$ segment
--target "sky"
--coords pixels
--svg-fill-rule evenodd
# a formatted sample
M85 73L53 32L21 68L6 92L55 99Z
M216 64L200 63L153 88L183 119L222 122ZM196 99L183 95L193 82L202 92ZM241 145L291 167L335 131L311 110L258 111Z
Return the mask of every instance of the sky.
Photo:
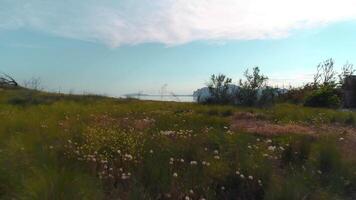
M162 86L167 85L167 90L179 94L189 94L205 85L211 74L222 73L230 77L236 82L241 78L244 70L258 65L263 73L270 78L269 83L281 87L289 85L298 86L311 80L317 64L325 59L334 58L338 70L345 62L356 63L356 0L350 0L183 0L67 0L57 1L35 0L0 0L0 71L10 74L21 83L32 78L41 78L41 85L45 90L80 93L93 93L114 96L140 92L158 94Z

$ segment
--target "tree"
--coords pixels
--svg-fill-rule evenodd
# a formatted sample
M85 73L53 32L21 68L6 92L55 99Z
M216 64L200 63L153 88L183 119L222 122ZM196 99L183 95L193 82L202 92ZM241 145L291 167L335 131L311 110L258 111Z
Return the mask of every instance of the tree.
M220 74L216 75L212 75L210 79L210 82L207 84L211 97L208 101L212 103L229 103L231 100L232 96L229 92L229 84L231 84L232 80L232 79L227 77L223 74Z
M316 73L314 76L314 80L313 82L314 86L318 87L319 86L336 86L336 79L337 73L334 69L334 61L331 57L330 59L324 61L318 64Z
M342 70L340 74L338 75L339 79L339 85L342 87L344 84L345 79L349 76L354 75L354 74L356 71L356 70L353 69L353 64L351 64L347 62L342 68Z
M17 87L18 85L18 84L15 80L15 79L8 75L4 73L0 74L0 88L1 86L4 87Z
M247 69L244 74L245 79L244 81L240 79L239 83L240 89L238 93L237 92L237 97L240 104L250 106L256 105L258 101L258 94L261 90L262 93L262 88L266 86L266 83L268 79L268 77L260 74L260 70L259 67L254 67L251 74Z

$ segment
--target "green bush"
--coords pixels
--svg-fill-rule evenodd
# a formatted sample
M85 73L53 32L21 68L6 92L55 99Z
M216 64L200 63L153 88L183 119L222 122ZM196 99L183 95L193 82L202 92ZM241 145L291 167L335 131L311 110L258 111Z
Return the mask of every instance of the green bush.
M315 107L319 107L336 108L340 106L341 102L341 100L338 94L338 91L332 87L327 86L323 86L318 89L315 90L305 98L304 106Z

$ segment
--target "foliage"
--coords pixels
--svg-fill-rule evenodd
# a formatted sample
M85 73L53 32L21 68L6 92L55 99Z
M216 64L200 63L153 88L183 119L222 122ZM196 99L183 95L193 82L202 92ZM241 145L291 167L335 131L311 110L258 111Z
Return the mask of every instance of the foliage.
M247 69L244 74L245 78L245 80L244 81L240 79L239 84L240 88L236 95L237 97L237 101L238 101L240 105L251 106L261 105L265 105L269 103L272 103L274 98L274 92L271 87L266 88L266 91L263 92L264 88L268 79L269 78L265 76L260 74L260 70L258 67L254 67L251 74ZM262 92L262 98L258 97L260 92Z
M222 74L217 74L219 75L212 75L211 78L210 82L208 84L208 88L211 95L211 98L206 102L211 103L216 103L223 104L230 103L232 99L232 95L230 91L229 93L229 84L231 84L232 80L233 79L229 78Z
M339 79L339 85L342 87L344 84L345 79L349 76L355 75L354 74L356 71L354 68L353 70L353 64L347 63L342 67L341 73L338 75Z
M326 86L335 87L336 85L336 81L337 73L334 68L334 64L335 62L334 60L330 58L330 59L324 61L318 64L317 68L317 72L315 73L314 78L313 84L316 86Z
M340 106L341 102L341 100L339 96L338 97L338 93L337 89L336 89L331 86L326 85L319 88L306 97L304 105L306 106L315 107L319 107L336 108Z

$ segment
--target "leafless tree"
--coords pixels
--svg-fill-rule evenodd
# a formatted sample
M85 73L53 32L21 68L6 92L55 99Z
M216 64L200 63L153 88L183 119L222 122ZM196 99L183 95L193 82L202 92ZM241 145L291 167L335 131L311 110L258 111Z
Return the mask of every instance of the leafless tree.
M341 86L344 85L345 78L349 76L354 75L354 74L356 71L354 68L353 70L353 64L351 64L347 62L342 68L342 70L340 74L339 75L339 83Z
M4 73L1 73L0 76L0 86L7 87L14 87L18 86L18 84L15 80L15 79L11 77L11 76Z
M27 80L24 81L23 84L24 87L35 90L42 90L43 88L41 86L41 79L38 77L32 77L31 79Z
M337 73L334 69L334 60L330 58L330 59L324 61L319 64L318 64L316 73L314 76L314 81L313 83L315 86L320 85L330 85L335 84Z

